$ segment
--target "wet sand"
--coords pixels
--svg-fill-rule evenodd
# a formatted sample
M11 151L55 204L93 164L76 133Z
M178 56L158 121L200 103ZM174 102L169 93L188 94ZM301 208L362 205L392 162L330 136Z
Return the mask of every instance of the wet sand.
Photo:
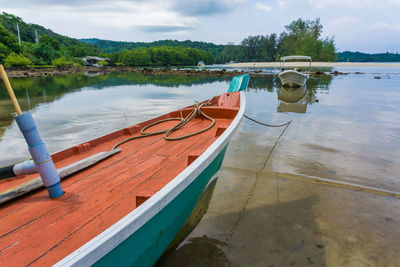
M359 62L312 62L312 67L385 67L400 68L400 63L381 63ZM249 62L247 63L239 63L227 64L226 67L239 68L280 68L280 62ZM309 66L309 62L285 62L285 67L305 67Z
M322 266L398 266L400 259L399 239L400 229L397 225L400 217L400 212L398 199L369 193L324 185L280 174L279 169L289 153L288 147L279 143L269 158L275 138L281 130L268 130L268 134L260 136L256 134L241 131L234 137L228 150L209 210L197 227L174 254L164 261L164 266ZM315 166L309 169L315 176L326 172L324 166ZM292 131L302 125L292 125ZM280 142L285 143L284 136Z

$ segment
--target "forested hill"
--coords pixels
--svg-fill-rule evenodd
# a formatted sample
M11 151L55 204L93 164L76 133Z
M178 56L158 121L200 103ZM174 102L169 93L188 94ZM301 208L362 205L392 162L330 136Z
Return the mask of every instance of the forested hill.
M94 38L88 39L78 39L84 42L95 46L107 53L119 52L125 50L140 48L158 47L162 46L177 47L179 46L184 47L196 48L210 52L214 57L218 54L224 49L225 45L219 45L212 43L193 41L188 40L184 41L172 40L162 40L151 42L131 42L117 41L105 40Z
M203 50L211 54L215 63L224 63L232 61L240 62L271 61L277 61L281 56L298 54L311 56L313 60L322 61L333 61L336 57L336 50L333 37L322 38L321 36L323 27L318 18L312 21L300 19L294 21L285 27L285 31L280 34L274 33L264 35L248 36L238 45L231 43L227 39L227 45L218 45L211 43L191 41L164 40L146 43L144 42L120 42L95 39L79 39L99 48L108 53L118 53L123 51L141 48L142 49L158 47L169 47L176 48L181 47L198 49Z
M10 32L17 36L17 29L16 25L18 24L19 27L21 40L22 42L35 43L35 29L39 37L45 35L50 36L60 42L61 45L68 46L82 47L84 51L85 49L84 54L89 53L96 53L101 52L97 48L91 45L73 38L72 38L58 34L49 29L47 29L41 25L26 23L19 17L3 12L0 16L0 24L6 29Z
M384 53L370 54L366 53L356 52L344 51L346 52L341 52L337 54L337 58L336 61L343 62L400 62L400 54L398 53Z

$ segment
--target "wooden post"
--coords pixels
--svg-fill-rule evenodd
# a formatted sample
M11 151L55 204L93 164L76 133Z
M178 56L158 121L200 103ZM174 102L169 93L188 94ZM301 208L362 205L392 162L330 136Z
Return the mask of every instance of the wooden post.
M22 112L20 107L16 98L13 90L9 81L6 73L4 69L3 65L0 64L0 74L6 88L9 94L14 107L18 115L22 115Z

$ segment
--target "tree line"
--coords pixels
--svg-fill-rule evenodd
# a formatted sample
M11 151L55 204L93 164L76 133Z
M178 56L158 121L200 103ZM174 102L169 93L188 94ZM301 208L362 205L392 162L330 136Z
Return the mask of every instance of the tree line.
M183 41L173 40L160 40L152 42L129 42L119 41L103 40L95 38L91 38L87 39L79 39L79 40L96 47L107 53L121 52L121 51L134 49L139 48L144 48L165 46L172 47L187 47L194 48L206 51L210 53L214 57L224 49L225 45L219 45L211 43L187 40Z
M18 17L3 12L0 16L0 63L4 64L9 67L28 66L79 66L83 65L82 57L90 55L110 58L110 62L104 64L132 66L162 66L185 65L196 65L198 61L203 61L207 64L218 63L223 63L231 61L249 62L258 61L277 61L281 56L297 54L310 55L314 60L327 61L333 61L336 57L336 50L333 37L321 39L322 27L318 18L312 21L299 19L290 23L280 35L276 34L249 36L242 40L241 44L237 45L230 43L226 45L219 45L203 42L165 40L148 43L134 42L118 42L95 39L84 39L85 42L57 34L39 25L26 23ZM16 25L19 25L21 44L18 43Z
M90 39L80 39L83 41L93 45L104 51L114 52L145 47L168 46L174 47L178 46L195 48L207 51L212 55L214 63L225 63L231 61L249 62L258 61L276 61L282 56L298 54L307 55L311 56L314 60L327 61L333 61L336 57L336 49L333 37L323 38L321 36L323 27L318 18L314 20L307 20L299 19L285 26L285 30L280 34L273 33L269 35L264 35L248 36L238 45L231 43L224 45L218 45L211 43L201 42L169 40L164 40L147 43L141 42L122 42L106 40L102 40L94 38Z
M181 47L161 46L159 47L139 48L112 53L110 56L110 63L113 65L138 66L153 66L192 65L196 65L199 61L203 61L207 64L213 64L213 58L210 53L202 50L188 47Z
M345 51L345 52L338 53L336 60L336 61L345 62L400 62L400 54L398 53L380 53L370 54L366 53L356 52Z
M314 20L304 20L300 18L286 26L284 31L279 35L275 33L268 35L262 35L250 36L242 40L241 45L236 45L229 43L218 56L216 60L219 62L238 61L242 62L263 61L277 61L280 57L290 55L304 55L311 56L313 60L322 61L333 61L336 57L336 49L333 37L321 38L322 30L323 27L318 18Z

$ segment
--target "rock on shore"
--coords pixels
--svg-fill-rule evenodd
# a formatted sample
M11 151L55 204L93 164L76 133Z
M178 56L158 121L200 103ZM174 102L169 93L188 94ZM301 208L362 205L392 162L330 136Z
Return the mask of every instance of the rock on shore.
M175 75L198 76L207 76L230 77L247 73L243 71L232 70L234 71L227 71L226 69L218 70L196 69L180 69L158 68L143 68L121 67L105 67L101 68L87 67L82 67L80 68L66 68L62 69L58 68L25 68L13 69L15 68L6 69L8 76L14 78L32 77L51 76L57 76L75 73L91 72L95 73L100 72L104 73L119 72L132 72L132 71L144 74L145 75Z

